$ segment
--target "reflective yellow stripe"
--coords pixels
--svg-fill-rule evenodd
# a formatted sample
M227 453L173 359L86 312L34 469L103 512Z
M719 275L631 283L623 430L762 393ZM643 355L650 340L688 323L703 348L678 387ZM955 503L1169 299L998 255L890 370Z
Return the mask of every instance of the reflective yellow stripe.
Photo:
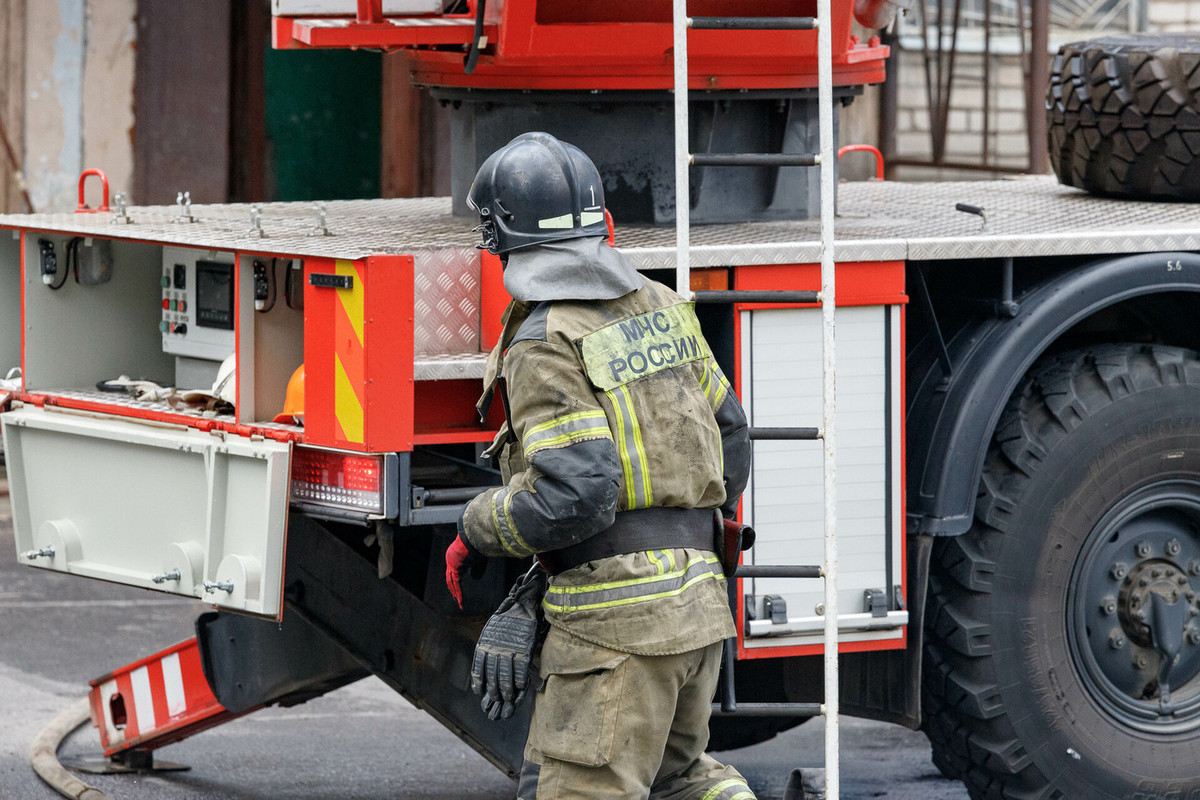
M625 416L620 402L612 390L605 392L614 407L614 414L617 424L617 449L621 461L628 506L631 508L635 507L635 494L633 476L633 467L629 453L625 420Z
M633 399L626 386L622 386L618 389L625 397L629 416L631 420L634 443L639 459L644 494L643 507L650 507L653 503L653 496L648 462L640 427L634 408Z
M506 494L504 505L504 514L512 536L520 550L519 556L526 557L535 553L534 549L526 543L520 535L512 515L512 509L513 497L511 491Z
M616 589L666 580L679 577L683 574L683 570L677 570L662 576L651 576L594 584L588 584L572 586L550 586L547 592L561 594L578 594L597 591ZM715 557L698 558L689 562L688 566L702 564L719 564L719 559Z
M581 429L569 433L565 433L549 439L543 439L528 447L525 451L525 457L527 461L538 451L569 442L579 441L585 439L598 439L603 438L612 439L611 432L607 425Z
M647 557L656 567L659 575L665 574L666 570L666 567L662 560L655 555L655 551L645 551Z
M751 791L747 789L746 791L739 792L727 799L729 800L757 800L756 795Z
M522 440L526 459L538 450L588 438L611 438L611 432L608 427L607 417L602 409L591 409L554 418L532 427L526 431ZM594 424L597 420L602 424Z
M547 431L569 422L588 419L606 419L605 413L600 409L594 409L557 417L532 427L526 432L525 439L529 439L530 437L542 432Z
M699 384L707 399L711 399L709 395L709 391L711 387L711 374L708 361L704 361L702 365L703 368Z
M702 800L714 800L723 792L728 789L736 787L748 788L743 780L733 779L728 779L712 786L707 793L703 795Z
M664 574L607 583L578 586L550 586L542 605L548 610L563 613L617 607L680 595L694 585L721 576L718 559L705 557L690 561L685 569ZM589 602L588 594L595 595L595 601ZM671 587L663 590L663 584Z
M714 408L719 408L724 398L726 392L730 387L724 375L718 367L714 365L715 374L717 379L713 401Z
M492 496L492 520L499 542L506 551L515 557L521 558L531 555L534 551L520 537L511 515L511 493L506 487ZM501 502L503 506L503 517L500 513ZM500 500L501 495L505 495L503 501Z
M335 371L334 389L335 399L335 413L339 424L348 441L359 443L364 442L364 413L362 403L350 379L340 356L335 355L334 361Z
M692 586L717 577L711 570L696 576L677 589L653 594L643 595L596 603L564 606L551 603L548 594L544 604L545 608L564 613L576 611L618 607L669 597L677 596Z

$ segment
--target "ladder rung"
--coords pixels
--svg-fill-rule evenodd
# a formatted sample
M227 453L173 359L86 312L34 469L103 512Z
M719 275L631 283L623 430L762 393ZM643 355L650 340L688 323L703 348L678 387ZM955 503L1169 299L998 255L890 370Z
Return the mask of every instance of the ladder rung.
M712 30L716 29L727 30L814 30L819 26L816 17L693 17L688 20L689 27L696 30Z
M700 303L768 303L791 304L816 304L821 302L819 292L813 291L744 290L698 290L693 293L695 302Z
M821 438L820 429L813 427L798 427L794 428L780 427L751 427L748 431L750 440L816 440Z
M690 156L691 163L695 166L745 166L810 167L817 166L820 161L818 154L756 153L697 153Z
M817 703L739 703L731 710L723 710L721 703L713 703L712 716L743 716L766 717L813 717L822 715L821 704Z
M822 577L822 567L814 565L779 566L769 565L739 565L736 571L736 577L741 578L818 578Z

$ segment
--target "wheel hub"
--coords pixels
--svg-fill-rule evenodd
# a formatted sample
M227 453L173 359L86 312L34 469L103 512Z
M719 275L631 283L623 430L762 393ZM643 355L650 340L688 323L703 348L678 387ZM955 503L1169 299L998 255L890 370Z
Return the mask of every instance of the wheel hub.
M1120 501L1096 526L1082 548L1068 592L1071 651L1081 676L1091 694L1111 715L1134 727L1162 732L1200 727L1200 601L1196 595L1200 582L1200 493L1195 486L1169 483L1148 487Z
M1151 558L1136 565L1122 582L1117 603L1118 618L1122 629L1135 644L1147 648L1155 646L1151 622L1151 595L1158 595L1170 607L1185 599L1191 608L1192 616L1196 615L1196 596L1182 568L1174 562L1165 558Z

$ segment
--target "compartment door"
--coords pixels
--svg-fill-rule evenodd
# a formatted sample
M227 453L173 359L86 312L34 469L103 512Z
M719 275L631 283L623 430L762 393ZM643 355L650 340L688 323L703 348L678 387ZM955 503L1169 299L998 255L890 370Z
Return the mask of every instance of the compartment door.
M182 426L136 422L96 415L65 413L25 407L0 415L6 454L18 560L29 565L197 598L222 607L278 619L281 613L290 452L287 444L206 433Z
M836 312L837 428L836 478L839 549L838 595L840 642L887 642L878 647L903 646L902 629L909 617L902 606L902 418L900 309L894 305L839 307ZM742 311L742 398L753 427L820 426L822 417L821 311L813 308ZM743 497L743 515L759 535L745 562L761 565L809 565L822 563L824 527L823 443L818 441L763 441L756 442L750 483ZM752 617L745 625L746 649L818 644L824 640L824 588L821 580L762 578L742 580L743 605ZM859 643L857 649L875 649Z

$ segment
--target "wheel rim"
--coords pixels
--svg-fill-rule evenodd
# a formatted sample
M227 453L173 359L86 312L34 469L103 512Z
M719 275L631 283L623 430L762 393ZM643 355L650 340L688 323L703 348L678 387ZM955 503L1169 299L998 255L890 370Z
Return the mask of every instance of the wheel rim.
M1132 728L1162 734L1200 729L1200 615L1200 484L1189 481L1164 481L1138 490L1116 503L1092 529L1079 553L1068 588L1068 638L1072 660L1090 696L1106 713ZM1169 688L1165 698L1162 683ZM1163 654L1176 653L1174 660Z

